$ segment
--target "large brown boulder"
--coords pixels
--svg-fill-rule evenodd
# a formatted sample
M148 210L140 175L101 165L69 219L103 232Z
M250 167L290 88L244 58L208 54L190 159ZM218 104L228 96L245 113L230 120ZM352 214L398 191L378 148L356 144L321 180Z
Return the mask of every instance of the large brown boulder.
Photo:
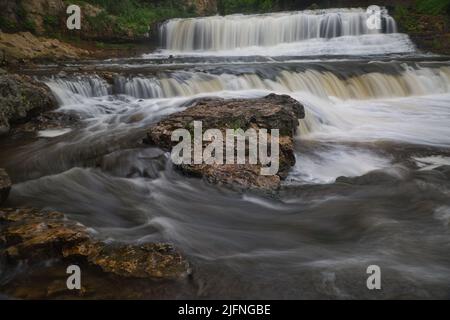
M56 108L57 104L50 90L46 85L35 80L28 76L13 74L4 74L0 76L0 135L8 133L12 124L21 123L25 122L35 116L46 111Z
M19 262L26 262L31 264L48 260L63 260L82 265L87 265L101 270L105 273L115 276L134 278L163 279L174 279L182 277L190 272L188 263L172 245L164 243L150 243L137 245L121 244L107 244L97 240L89 233L87 228L76 222L65 218L63 214L54 211L48 212L25 208L15 209L0 209L0 257L12 264Z
M4 202L5 202L9 194L11 186L11 182L8 175L5 170L0 168L0 205Z
M251 164L248 161L244 164L180 164L176 166L185 173L205 178L209 181L215 183L229 185L244 189L251 188L271 190L279 188L280 180L286 177L289 169L296 163L293 150L293 137L298 125L298 119L304 118L304 108L300 103L289 96L271 94L265 97L253 99L237 99L227 100L215 98L197 100L185 110L171 115L150 128L147 135L147 142L169 151L179 142L171 140L172 132L177 129L186 129L191 130L193 121L202 121L203 131L210 129L218 129L222 132L225 139L227 129L240 129L245 130L252 128L256 130L263 129L279 129L279 171L273 175L260 175L261 163Z

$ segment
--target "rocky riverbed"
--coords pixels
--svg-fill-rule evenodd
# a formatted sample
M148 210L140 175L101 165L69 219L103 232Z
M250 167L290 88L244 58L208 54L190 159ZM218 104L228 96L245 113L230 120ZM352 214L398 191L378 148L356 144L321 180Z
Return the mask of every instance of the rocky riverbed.
M5 287L0 284L1 289L16 298L51 298L55 293L57 297L68 293L66 283L59 280L62 273L58 271L42 287L36 288L20 282L24 278L45 272L53 273L57 270L61 270L70 265L83 266L83 273L94 274L107 280L101 282L89 280L76 294L79 298L106 295L108 289L113 283L127 281L124 279L163 280L175 280L188 276L191 272L189 264L179 251L169 244L163 243L126 244L106 242L95 239L95 235L87 228L81 224L66 218L63 214L55 211L49 211L26 208L0 208L0 264L3 269L13 270L22 275ZM6 200L10 186L10 181L4 170L0 168L0 205ZM138 293L125 290L119 295L125 299L134 296ZM29 273L26 277L25 272Z
M133 278L173 280L185 277L191 273L189 263L178 250L168 243L146 242L139 244L110 243L97 239L89 229L59 212L29 208L18 208L0 207L0 259L4 267L10 270L29 269L33 270L31 276L40 274L46 270L51 274L71 263L84 266L88 273L109 275L113 280L100 281L102 288L95 280L78 293L78 297L106 296L105 289L118 281L123 282L123 278ZM304 109L300 103L288 96L272 94L258 99L202 99L192 102L186 110L172 115L151 126L145 139L146 143L169 151L173 145L170 136L176 128L188 128L191 122L195 120L203 121L204 129L215 128L224 131L238 127L244 129L280 129L280 170L276 175L260 176L261 164L183 165L179 167L181 173L191 176L203 177L210 182L240 189L261 189L267 191L274 191L280 187L280 181L286 177L288 170L296 163L293 151L293 136L297 129L299 119L304 118ZM33 132L62 123L67 114L50 111L54 107L52 98L44 84L38 84L30 78L12 75L3 77L5 108L3 109L4 127L10 129L10 137L24 131ZM13 296L26 298L35 297L43 298L60 297L65 295L65 283L55 274L50 286L45 284L43 289L29 287L21 282L21 276L4 288L5 292ZM11 186L11 182L5 170L0 169L0 183L1 205L8 205L7 199ZM17 109L18 96L26 98L28 102L22 111ZM126 297L141 297L135 292L129 290L119 296ZM9 110L17 110L15 114Z
M2 248L0 254L10 264L20 262L34 263L54 259L67 259L79 264L88 264L98 267L105 272L120 276L142 278L176 278L189 274L189 265L171 245L159 243L136 245L107 244L96 240L89 232L87 228L76 222L66 219L63 214L53 211L41 211L33 209L19 208L1 208L0 214L2 241Z

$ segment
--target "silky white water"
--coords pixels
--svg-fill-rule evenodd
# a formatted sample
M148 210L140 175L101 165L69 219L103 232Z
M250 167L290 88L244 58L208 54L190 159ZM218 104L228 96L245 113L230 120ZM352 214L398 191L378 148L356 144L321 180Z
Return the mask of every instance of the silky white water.
M403 97L445 93L450 92L450 66L444 66L436 68L413 67L400 65L401 70L396 74L385 73L381 68L378 72L371 72L360 75L342 75L327 71L308 70L304 71L275 70L276 74L272 77L266 77L256 73L244 73L237 75L229 73L216 74L201 72L180 71L168 74L163 74L159 77L147 77L135 76L131 77L117 76L112 86L105 81L97 77L78 77L74 79L54 79L46 82L62 105L74 103L81 96L87 97L104 96L110 93L123 94L138 98L155 98L188 97L198 94L225 91L252 90L267 90L281 92L306 92L322 98L327 98L335 97L343 100L356 99L369 99Z
M422 67L400 64L397 73L385 72L381 64L377 71L358 74L344 74L332 71L275 69L267 73L272 77L259 72L239 74L227 73L216 74L202 72L180 71L156 76L117 76L111 85L97 77L66 79L49 79L47 83L62 103L62 110L85 114L89 135L84 138L93 141L113 129L116 136L125 133L133 127L142 127L163 116L181 110L188 101L195 98L213 96L228 98L247 97L260 97L270 93L289 94L305 106L306 118L299 123L298 138L302 141L314 141L326 143L338 143L333 148L297 154L297 163L287 181L291 183L332 183L338 176L358 176L370 171L388 167L392 162L391 158L366 149L350 148L341 143L369 143L385 141L444 147L450 146L450 128L447 123L450 116L450 67L443 65L435 67ZM105 93L117 93L116 100Z
M417 49L408 36L404 34L397 33L393 34L380 34L353 36L345 36L329 39L319 38L304 40L300 42L282 43L267 47L258 46L240 47L232 49L227 49L204 51L187 50L185 51L166 49L159 50L156 54L146 54L142 57L150 58L162 56L166 57L172 55L183 57L198 56L222 56L226 57L265 56L273 57L282 56L306 56L310 57L317 56L347 56L351 55L360 56L376 55L397 54L408 54L415 53Z
M282 43L288 43L317 38L334 38L344 36L358 36L367 34L388 33L395 33L397 30L395 22L389 15L383 16L384 30L369 30L366 23L368 16L363 9L356 9L350 10L338 9L336 10L324 10L276 13L261 15L246 15L216 16L192 19L176 19L170 20L163 24L160 31L164 47L168 49L183 51L204 50L222 50L258 46L272 46Z
M191 19L173 19L166 22L160 27L160 33L163 49L160 53L167 54L187 55L206 54L229 56L238 55L242 56L253 55L273 56L284 55L300 56L305 55L353 55L399 53L415 52L415 47L406 35L398 34L395 20L387 14L382 16L382 29L369 30L366 23L368 16L364 9L331 9L329 10L319 10L275 13L260 15L245 15L215 16Z

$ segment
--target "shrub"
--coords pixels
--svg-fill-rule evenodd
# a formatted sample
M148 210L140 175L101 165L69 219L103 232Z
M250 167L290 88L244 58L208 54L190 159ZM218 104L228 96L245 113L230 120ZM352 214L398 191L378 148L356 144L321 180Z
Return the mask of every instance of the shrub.
M43 17L44 28L45 27L47 31L53 31L57 28L59 24L58 17L50 15L47 15Z
M417 10L421 13L433 15L437 15L441 14L450 13L450 0L417 0L416 2Z
M17 26L15 22L8 19L4 17L0 16L0 29L4 31L15 31L17 28Z
M270 11L274 8L274 3L270 0L219 0L219 5L218 3L220 13L226 15L226 14L241 13L261 13Z
M23 26L25 30L33 33L36 31L36 27L34 21L30 20L31 19L26 19Z

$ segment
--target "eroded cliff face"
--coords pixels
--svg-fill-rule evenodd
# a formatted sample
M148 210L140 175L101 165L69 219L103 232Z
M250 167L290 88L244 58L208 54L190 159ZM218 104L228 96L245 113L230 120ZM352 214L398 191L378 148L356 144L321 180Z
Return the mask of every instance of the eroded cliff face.
M0 4L0 16L2 21L3 29L11 29L22 28L29 29L34 28L37 34L42 34L46 32L46 23L50 23L50 21L45 21L51 17L56 16L65 11L65 5L63 0L24 0L20 1L10 0L3 0Z
M39 35L45 35L64 32L65 21L67 17L66 10L71 1L55 0L3 0L0 4L0 28L3 31L29 31ZM117 37L132 38L138 36L135 31L120 23L115 15L110 13L104 8L87 1L84 3L78 3L81 8L83 33L78 34L84 38L113 38ZM216 14L217 12L217 0L179 0L177 9L184 11L189 11L198 16ZM161 5L162 1L152 0L150 1L141 1L140 4L144 10L146 4L150 8L155 8Z
M4 0L0 5L0 29L5 32L28 31L38 36L59 34L61 35L75 35L87 39L106 38L134 36L125 31L123 34L117 32L115 19L105 14L102 8L86 3L80 4L81 8L82 32L73 32L69 34L65 27L65 23L68 16L66 10L70 1L66 2L62 0L30 0L24 1ZM108 23L103 23L106 15L108 18ZM98 25L95 24L98 19Z
M22 1L22 7L26 14L26 18L33 22L36 30L38 34L44 34L46 31L46 24L52 22L47 20L49 16L57 16L64 12L66 7L62 0L35 0L31 1Z
M0 76L0 135L7 134L13 124L24 122L32 117L46 111L56 109L56 103L50 90L47 86L27 76L12 74L4 74Z

